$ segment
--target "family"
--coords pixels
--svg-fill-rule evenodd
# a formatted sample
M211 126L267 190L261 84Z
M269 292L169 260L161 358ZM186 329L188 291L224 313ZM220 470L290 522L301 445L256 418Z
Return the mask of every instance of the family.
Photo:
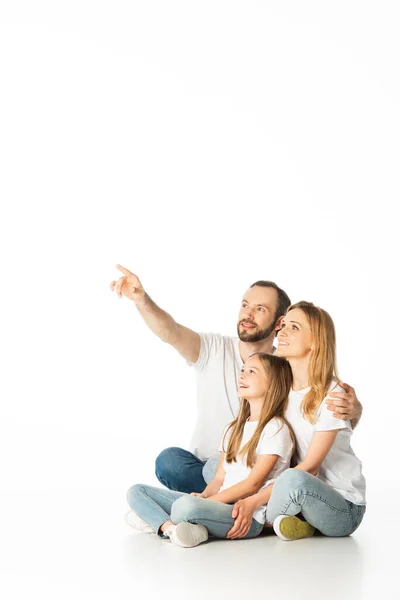
M156 475L163 487L135 484L128 490L128 502L131 509L126 518L129 525L144 532L154 533L181 547L194 547L212 537L234 539L255 537L269 527L283 540L288 541L313 536L316 530L326 536L349 536L359 527L366 509L365 482L360 463L351 446L351 435L361 416L362 408L352 387L339 380L336 362L336 340L334 322L326 311L310 302L302 301L292 305L287 294L272 281L257 281L245 292L239 313L236 338L213 334L200 334L178 323L150 299L137 276L122 266L116 265L123 275L109 286L120 298L125 297L133 301L148 327L163 341L173 346L196 372L198 403L198 419L189 451L175 447L167 448L156 458Z

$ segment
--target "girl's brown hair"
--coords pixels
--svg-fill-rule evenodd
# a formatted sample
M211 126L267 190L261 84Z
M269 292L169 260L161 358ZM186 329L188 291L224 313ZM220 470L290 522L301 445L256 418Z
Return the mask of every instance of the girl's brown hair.
M250 415L250 405L247 399L242 399L238 415L236 419L230 423L224 436L222 447L226 453L226 459L227 463L235 462L239 454L246 458L246 464L250 469L254 466L256 458L256 451L262 432L269 421L274 418L280 419L282 423L288 426L293 443L295 449L295 438L292 430L284 416L292 383L292 374L290 365L284 358L263 353L256 353L251 356L257 356L267 375L268 380L265 396L256 430L251 438L239 452L245 424ZM225 440L229 431L230 433L227 449L225 451Z
M288 307L288 311L295 309L300 309L306 317L310 327L313 339L312 344L312 348L309 366L309 385L311 389L304 397L301 405L301 409L304 417L311 423L315 423L317 410L324 399L328 394L332 381L338 381L338 375L336 363L336 335L333 321L329 314L324 310L309 302L301 301Z

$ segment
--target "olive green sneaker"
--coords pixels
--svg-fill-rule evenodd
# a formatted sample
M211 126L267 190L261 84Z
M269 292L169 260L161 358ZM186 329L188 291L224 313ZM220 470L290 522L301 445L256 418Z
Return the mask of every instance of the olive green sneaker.
M290 541L313 536L315 531L315 528L307 522L300 519L295 516L281 515L274 519L273 528L278 537L286 541Z

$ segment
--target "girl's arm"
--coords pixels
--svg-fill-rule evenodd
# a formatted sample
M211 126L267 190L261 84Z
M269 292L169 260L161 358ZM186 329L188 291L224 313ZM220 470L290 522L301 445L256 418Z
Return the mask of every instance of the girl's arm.
M232 512L232 516L235 520L235 523L227 535L227 539L237 539L245 536L248 532L251 526L254 512L261 506L267 504L270 498L275 483L273 483L256 494L252 496L242 499L235 503Z
M254 465L250 473L246 479L236 484L221 492L208 497L208 499L223 503L232 503L238 500L252 495L258 492L267 479L269 474L274 467L279 457L278 455L267 454L258 456Z
M320 431L314 432L313 436L306 455L305 459L294 468L303 470L313 475L317 475L318 471L334 442L339 430L334 430L330 431ZM274 484L272 484L252 496L251 503L251 508L255 510L262 505L267 504L270 498Z
M201 497L206 498L218 493L219 490L223 484L225 477L225 472L223 468L223 465L226 453L222 452L219 460L216 472L213 478L210 483L209 483L201 494L194 494Z

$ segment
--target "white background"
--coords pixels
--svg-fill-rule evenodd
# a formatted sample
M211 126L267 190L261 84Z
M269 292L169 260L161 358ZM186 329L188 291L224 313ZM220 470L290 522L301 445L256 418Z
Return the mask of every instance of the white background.
M98 522L119 522L125 509L125 490L135 482L155 483L153 465L156 454L168 445L188 446L196 415L194 374L176 353L149 333L131 302L117 299L108 288L118 262L137 272L150 296L182 323L194 329L234 335L242 293L257 279L273 279L296 301L306 298L329 311L337 326L339 373L355 389L365 409L352 446L363 461L370 498L381 498L386 512L388 498L399 491L397 422L399 418L397 289L400 110L398 13L396 2L343 2L129 1L5 2L0 7L1 297L1 411L0 434L3 543L2 564L9 598L20 597L20 569L51 595L63 578L54 566L42 576L40 570L63 545L57 532L61 522L70 533L78 518L81 532L103 500ZM77 566L69 580L72 587L85 577ZM82 586L82 598L92 597Z

